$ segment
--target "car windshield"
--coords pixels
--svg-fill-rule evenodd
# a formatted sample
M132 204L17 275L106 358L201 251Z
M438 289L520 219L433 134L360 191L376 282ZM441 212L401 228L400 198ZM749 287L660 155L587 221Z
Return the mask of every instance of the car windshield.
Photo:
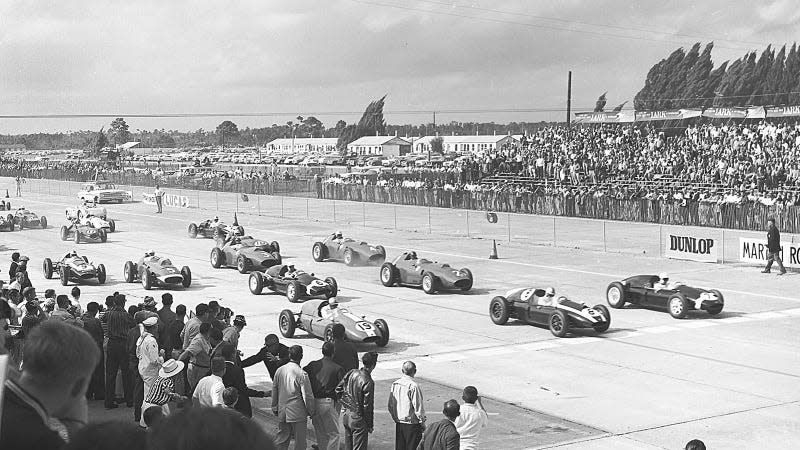
M114 185L110 183L98 183L97 186L98 189L115 189L115 185Z
M160 261L160 265L163 267L168 267L172 266L172 264L170 260L168 259L164 259Z

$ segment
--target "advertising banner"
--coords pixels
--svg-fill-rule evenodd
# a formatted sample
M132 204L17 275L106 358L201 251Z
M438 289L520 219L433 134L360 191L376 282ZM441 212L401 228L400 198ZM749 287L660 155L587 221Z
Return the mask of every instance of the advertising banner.
M635 119L637 122L648 121L673 120L679 120L701 116L703 110L699 109L680 109L676 110L648 111L637 111L635 114Z
M574 123L627 123L634 122L635 118L635 114L634 111L621 111L619 112L585 112L575 113Z
M702 114L703 117L716 118L728 119L733 118L738 118L743 119L747 117L748 108L736 107L715 107L705 109Z
M760 265L765 265L768 252L766 239L739 237L739 258L740 262L750 263ZM782 244L781 258L785 267L800 267L800 243L791 244L786 242Z
M665 256L669 258L695 261L716 263L718 259L719 246L717 244L717 239L703 232L697 234L679 233L667 233L664 240L665 250Z
M164 194L162 198L163 206L185 208L189 208L189 200L188 196L181 196L173 194ZM154 205L156 204L154 194L150 193L142 193L142 199L143 203Z
M787 117L800 116L800 106L772 106L766 108L766 117L770 118L783 117Z

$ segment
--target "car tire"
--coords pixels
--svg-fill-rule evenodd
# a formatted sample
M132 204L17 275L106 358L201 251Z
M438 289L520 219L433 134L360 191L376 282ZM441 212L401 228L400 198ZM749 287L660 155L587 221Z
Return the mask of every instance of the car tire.
M261 295L264 285L264 281L262 273L256 271L251 273L248 280L248 286L251 294L256 295Z
M127 283L133 283L135 280L136 268L135 264L131 261L127 261L124 266L124 278Z
M297 281L293 280L287 284L286 291L286 295L288 300L293 303L297 302L301 296L301 286Z
M422 287L423 291L427 294L434 294L437 289L437 279L434 275L427 271L422 278Z
M280 244L276 241L272 241L270 244L273 250L273 252L280 253Z
M344 251L343 259L344 263L348 266L353 266L355 263L355 256L353 253L352 249L348 248Z
M389 329L387 322L383 319L375 319L374 325L381 333L381 338L375 342L378 347L385 347L388 343L390 338L390 334Z
M49 258L45 258L43 262L43 269L44 277L47 279L51 279L53 274L53 267L52 260Z
M611 318L610 312L606 306L601 304L599 304L592 307L596 310L600 311L606 318L606 322L599 324L594 325L593 328L595 332L600 333L606 332L610 328Z
M317 262L322 262L325 258L326 248L323 243L319 242L314 242L312 249L312 255L313 259Z
M103 243L107 242L107 234L106 230L102 229L98 230L100 241Z
M75 229L74 243L77 244L79 244L81 240L80 233L80 232L77 226Z
M505 297L497 296L490 301L489 312L490 317L493 323L497 325L503 325L507 323L510 315L510 308Z
M198 233L197 225L194 223L190 223L188 227L188 237L192 238L193 239L197 237Z
M68 230L67 226L62 226L60 230L60 236L62 241L67 241L68 239ZM13 224L12 222L12 226L13 228Z
M548 325L551 332L554 336L561 338L565 337L569 331L569 320L568 316L565 312L560 310L555 310L550 316L548 320Z
M707 311L709 315L713 316L717 315L721 313L724 307L724 298L721 292L717 290L709 290L714 294L721 300L721 304L712 308L708 309Z
M249 266L250 266L249 261L244 255L239 255L237 258L237 269L239 273L244 274L248 273L250 269Z
M219 247L214 247L211 252L210 257L210 263L213 268L219 268L223 265L224 261L224 255Z
M671 296L668 301L668 309L671 316L676 319L682 319L686 317L688 312L688 304L686 299L684 295L680 293L676 293Z
M41 216L40 219L40 224L42 229L46 229L47 227L47 220L45 216Z
M67 286L69 281L70 275L71 275L69 266L63 265L62 265L60 270L59 273L60 283L61 281L62 286Z
M398 281L396 275L396 271L394 266L391 262L387 262L382 265L380 271L380 278L383 285L387 287L391 287Z
M96 269L97 274L98 284L105 284L107 276L106 268L103 264L99 264Z
M466 268L462 268L461 271L467 274L467 276L470 281L468 285L461 288L462 289L460 290L465 292L471 290L474 281L472 271Z
M149 269L145 268L142 273L141 278L141 282L144 290L150 290L152 287L152 282L151 273Z
M187 266L183 266L181 269L181 274L183 278L182 285L184 288L188 288L191 286L192 280L192 274L190 268Z
M115 232L116 229L115 222L112 218L111 220L108 220L109 228L109 232Z
M296 322L294 313L291 310L285 309L280 312L279 318L279 329L283 337L288 338L293 338L295 333L296 327Z
M333 342L333 328L332 324L328 324L324 330L323 335L323 340L327 342Z
M623 284L619 282L613 282L607 287L606 298L607 301L610 306L617 309L623 308L626 302L625 298L626 294L625 288Z
M324 281L329 284L330 288L330 292L325 296L328 298L332 298L337 296L338 292L338 284L335 278L331 277L327 277Z
M386 257L386 252L385 248L381 245L374 246L379 254L383 255L381 256L383 257L375 261L379 264L381 264L385 261Z

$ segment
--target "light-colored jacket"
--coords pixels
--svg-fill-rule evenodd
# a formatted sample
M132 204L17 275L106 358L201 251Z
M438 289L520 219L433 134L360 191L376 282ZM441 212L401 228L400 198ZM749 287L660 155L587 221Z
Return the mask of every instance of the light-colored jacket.
M414 378L404 375L392 384L388 402L388 410L392 418L396 423L413 424L424 424L426 419L422 393Z
M315 402L308 374L295 362L291 361L278 368L273 379L272 398L272 409L277 415L279 421L289 423L306 421L308 417L314 415Z

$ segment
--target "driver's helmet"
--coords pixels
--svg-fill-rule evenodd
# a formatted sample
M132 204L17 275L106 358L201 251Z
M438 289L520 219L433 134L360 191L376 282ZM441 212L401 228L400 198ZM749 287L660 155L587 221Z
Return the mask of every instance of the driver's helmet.
M666 284L669 280L669 274L665 272L663 272L659 274L659 279L661 283Z
M334 297L330 299L329 298L328 305L331 310L338 308L338 303L335 297Z
M292 273L296 272L296 269L294 265L288 265L287 268L287 273Z
M218 216L214 216L214 218L212 220L215 222L219 222L219 220Z
M545 296L548 297L554 297L555 295L555 289L552 287L548 287L545 291Z
M418 257L415 251L412 251L408 253L408 259L414 260L418 259Z
M71 257L77 257L78 255L76 250L72 250L70 254L68 255Z
M145 253L145 257L151 257L155 255L155 250L150 250Z
M334 238L337 239L342 239L343 237L342 232L340 231L336 231L334 234Z

